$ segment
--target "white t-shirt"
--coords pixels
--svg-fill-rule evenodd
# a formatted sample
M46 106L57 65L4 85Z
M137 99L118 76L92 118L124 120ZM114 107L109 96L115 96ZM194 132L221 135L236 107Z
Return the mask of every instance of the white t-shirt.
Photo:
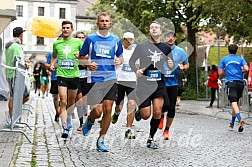
M132 71L129 65L129 60L131 57L134 51L134 49L128 50L123 48L123 56L124 60L122 64L116 67L117 79L117 81L136 81L136 77L135 72ZM136 65L137 63L139 64L137 60Z

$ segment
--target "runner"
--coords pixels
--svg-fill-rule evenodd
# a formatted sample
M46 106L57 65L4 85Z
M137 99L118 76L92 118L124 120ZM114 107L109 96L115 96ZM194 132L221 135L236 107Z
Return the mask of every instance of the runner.
M238 129L238 132L242 132L244 128L243 129L243 125L245 122L241 117L239 109L239 100L242 96L244 87L243 74L241 73L246 72L248 72L249 68L245 60L236 54L238 49L238 47L236 44L232 44L228 46L228 50L230 54L224 57L219 64L218 70L218 74L221 76L225 74L226 78L225 82L227 87L228 100L229 100L232 106L232 118L229 126L230 130L233 130L234 125L236 117L238 120L240 125Z
M163 71L164 73L164 63L167 62L170 68L173 68L173 63L171 59L168 55L171 51L171 49L168 44L160 42L160 37L162 32L160 23L154 21L150 24L149 29L150 37L148 41L145 41L137 45L133 54L129 61L129 64L132 70L136 73L137 78L137 87L136 91L139 102L139 110L135 113L135 117L138 122L141 118L147 120L151 115L151 111L153 111L153 115L150 124L150 130L149 137L147 141L147 147L149 148L158 149L158 144L154 141L154 136L158 128L161 116L162 107L164 102L165 90L165 85ZM140 67L138 69L135 64L139 58Z
M89 89L86 87L88 86L87 81L87 67L82 65L79 65L80 75L79 84L76 99L76 104L79 121L79 128L78 126L77 131L82 131L83 122L83 118L84 114L85 116L87 115L87 111L88 107L87 104L87 100L86 96L87 92ZM85 33L82 31L78 31L75 37L80 39L84 42L86 37Z
M40 96L40 90L41 86L40 77L41 67L40 63L36 63L33 71L33 75L35 79L35 94L36 94L38 90L38 96Z
M160 120L159 129L163 129L164 116L164 112L168 111L167 116L166 126L164 132L163 131L163 136L164 140L168 140L170 139L169 130L175 116L175 111L177 98L178 92L178 75L179 67L183 70L187 69L189 68L189 64L188 59L184 50L181 48L175 45L176 37L176 35L174 31L166 31L164 35L166 41L172 49L172 56L174 63L175 68L172 71L166 67L165 68L165 79L166 89L167 93L165 97L165 103L162 109L162 115Z
M129 139L135 139L135 134L132 128L131 128L133 123L134 117L134 112L136 108L136 94L135 90L136 86L136 76L134 72L131 69L129 65L129 60L134 51L133 47L132 49L132 45L134 42L134 34L130 32L126 32L123 36L123 46L124 44L123 51L124 61L122 65L117 66L117 71L118 91L118 95L116 103L115 111L112 117L112 122L114 125L117 121L123 106L125 94L126 92L128 100L127 107L127 130L125 133L125 137Z
M110 16L106 13L100 13L97 18L97 24L99 31L93 34L89 35L86 39L80 52L80 56L84 56L88 54L88 67L89 71L88 82L92 83L92 87L87 95L87 101L91 108L90 114L87 118L85 123L82 128L83 135L87 136L89 133L95 120L100 117L101 113L103 113L103 117L100 126L101 128L99 137L97 141L97 147L98 151L108 152L109 148L104 144L104 138L110 125L111 119L111 113L113 104L116 99L117 93L117 80L115 68L115 65L120 65L123 61L123 55L122 57L123 50L122 45L119 38L114 35L109 33L109 30L112 24L110 20Z
M44 64L41 64L41 73L40 78L42 93L42 98L44 98L46 92L46 96L48 96L49 82L49 71L45 66Z
M62 21L62 33L63 39L58 40L54 42L53 47L53 55L51 60L50 67L51 71L55 71L56 58L58 58L58 66L56 74L57 76L58 89L60 98L60 105L61 121L63 129L62 138L67 138L69 134L69 130L72 130L72 114L74 110L74 106L77 90L79 80L79 76L78 59L77 60L78 54L82 46L82 42L80 39L72 38L73 26L72 22L68 21ZM67 111L65 110L67 106Z
M59 104L59 99L58 88L56 72L58 64L57 66L57 64L58 62L56 58L56 64L54 65L55 69L51 74L51 83L50 92L53 96L54 107L56 112L55 117L54 121L59 122L60 111ZM45 63L45 66L48 70L50 67L50 65L52 56L52 52L50 52L47 57L47 59Z

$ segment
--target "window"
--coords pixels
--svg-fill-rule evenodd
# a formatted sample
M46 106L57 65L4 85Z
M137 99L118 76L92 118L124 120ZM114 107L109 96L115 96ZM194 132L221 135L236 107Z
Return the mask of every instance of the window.
M44 45L44 38L42 37L37 37L37 45Z
M19 17L23 17L23 6L19 5L17 5L16 8L17 16Z
M44 16L44 7L38 7L38 16Z
M59 19L65 19L66 9L64 8L60 8L59 13Z

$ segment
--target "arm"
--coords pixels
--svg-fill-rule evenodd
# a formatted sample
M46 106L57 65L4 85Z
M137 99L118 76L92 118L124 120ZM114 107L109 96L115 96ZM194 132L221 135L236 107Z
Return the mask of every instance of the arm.
M219 76L223 76L224 74L224 70L220 68L219 67L218 72Z
M50 71L54 71L56 67L55 67L57 55L57 52L53 52L53 54L51 60L50 67Z

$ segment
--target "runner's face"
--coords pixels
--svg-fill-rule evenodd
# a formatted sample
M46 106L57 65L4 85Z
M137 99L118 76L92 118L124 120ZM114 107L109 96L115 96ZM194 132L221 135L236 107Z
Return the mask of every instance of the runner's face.
M63 37L68 37L72 35L73 29L72 29L70 24L66 24L62 26L62 33Z
M165 37L165 41L170 45L173 45L175 43L176 39L176 36L175 38L173 34L169 34Z
M85 35L81 33L79 33L78 35L77 33L77 38L81 39L83 42L85 39Z
M109 28L110 28L112 24L110 20L110 17L108 16L102 16L102 14L99 18L98 23L97 21L97 25L100 31L101 30L109 30Z
M126 38L128 39L124 38L123 43L125 48L127 48L133 44L134 43L134 39L130 38Z
M150 27L149 31L151 36L154 37L159 37L161 34L161 29L159 24L153 23L150 25Z

